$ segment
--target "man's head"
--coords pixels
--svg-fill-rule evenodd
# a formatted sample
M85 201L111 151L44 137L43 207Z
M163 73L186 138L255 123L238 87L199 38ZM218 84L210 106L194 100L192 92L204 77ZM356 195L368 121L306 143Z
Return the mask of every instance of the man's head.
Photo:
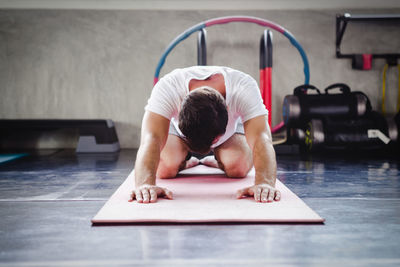
M214 140L225 133L228 120L228 115L225 100L219 92L212 88L207 86L203 86L192 91L185 97L179 115L179 128L186 137L188 146L192 151L203 154L208 152Z

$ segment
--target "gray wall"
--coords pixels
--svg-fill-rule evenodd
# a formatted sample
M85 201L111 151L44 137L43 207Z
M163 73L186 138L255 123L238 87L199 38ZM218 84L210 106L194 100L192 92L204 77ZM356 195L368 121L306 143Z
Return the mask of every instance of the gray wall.
M129 148L137 147L139 143L141 118L144 112L144 107L151 91L155 67L163 51L172 39L190 26L210 18L236 14L256 16L276 22L292 32L304 48L309 58L311 69L311 83L321 88L336 82L348 83L354 90L361 90L368 94L375 109L379 109L381 89L381 76L384 60L375 60L371 71L352 71L350 60L335 59L335 14L345 10L291 10L235 11L111 10L0 10L0 118L59 118L78 119L105 118L115 120L122 147ZM239 69L250 74L258 80L258 42L264 28L257 25L238 23L208 27L208 65L224 65ZM281 121L281 105L284 96L291 93L294 87L304 82L302 61L297 51L286 38L274 31L273 110L273 125ZM342 52L400 52L399 23L349 24L343 43ZM194 34L174 49L166 61L161 76L178 67L196 65L196 38ZM394 111L397 94L397 68L389 72L388 111ZM400 9L386 10L346 10L355 13L374 13L395 12L400 13ZM48 142L44 147L52 147L54 143ZM76 145L72 141L64 146Z

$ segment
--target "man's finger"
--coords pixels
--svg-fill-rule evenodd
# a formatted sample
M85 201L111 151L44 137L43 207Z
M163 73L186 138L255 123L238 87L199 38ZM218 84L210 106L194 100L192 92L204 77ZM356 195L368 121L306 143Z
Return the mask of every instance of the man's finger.
M156 190L158 196L163 197L170 199L174 198L173 197L173 196L172 192L165 188L159 187L157 187Z
M276 190L272 189L270 189L269 192L268 198L267 202L273 202Z
M280 201L281 197L281 195L280 191L276 190L275 193L275 201Z
M254 198L256 202L261 202L261 198L262 188L260 187L256 187L254 195Z
M156 190L152 189L149 189L150 197L150 202L153 203L157 201L157 194Z
M237 197L238 199L242 198L247 195L248 195L248 189L250 188L243 188L245 189L241 189L237 191Z
M141 191L142 190L136 190L135 193L136 199L138 203L143 203L143 197Z
M164 188L163 190L165 195L168 199L173 199L173 195L172 192L167 189Z
M143 203L149 203L150 201L150 196L149 192L147 188L142 189L141 191L143 198Z
M263 192L262 190L261 198L261 202L265 202L264 203L268 201L270 193L270 192L271 191L266 188L264 188Z

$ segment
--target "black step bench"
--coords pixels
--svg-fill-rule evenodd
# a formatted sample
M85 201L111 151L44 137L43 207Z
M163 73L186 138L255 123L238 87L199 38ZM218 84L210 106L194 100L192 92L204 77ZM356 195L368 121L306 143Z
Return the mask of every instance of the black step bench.
M80 120L58 119L2 119L0 122L0 139L9 138L17 134L25 138L29 138L30 133L36 133L53 131L58 130L76 130L79 134L79 140L76 148L76 152L81 153L91 153L116 152L120 150L119 142L113 121L109 120L95 119L97 120Z

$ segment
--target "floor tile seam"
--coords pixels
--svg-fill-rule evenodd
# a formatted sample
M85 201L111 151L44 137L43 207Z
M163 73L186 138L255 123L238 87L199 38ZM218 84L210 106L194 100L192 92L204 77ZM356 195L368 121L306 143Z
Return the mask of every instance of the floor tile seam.
M321 200L333 200L331 199L338 200L362 200L379 201L383 201L381 200L388 201L400 201L400 197L398 198L386 198L368 197L299 197L303 200L307 200L309 199L316 200L320 199Z
M32 198L29 198L25 199L0 199L0 203L15 202L87 202L106 201L110 199L108 198L99 198L77 199L42 199ZM303 200L358 200L379 201L400 201L400 198L385 198L363 197L299 197Z
M147 260L149 259L137 260L122 259L114 260L76 260L54 261L29 261L7 262L0 263L0 266L14 267L31 266L110 266L155 266L187 266L187 264L194 264L197 266L209 266L209 264L215 264L219 266L225 266L229 264L231 266L242 266L245 264L297 264L301 263L316 264L330 264L328 265L339 264L359 265L368 264L368 265L375 264L400 264L400 258L370 258L360 259L344 258L340 259L324 258L320 259L316 258L278 258L274 259L197 259L161 259Z

